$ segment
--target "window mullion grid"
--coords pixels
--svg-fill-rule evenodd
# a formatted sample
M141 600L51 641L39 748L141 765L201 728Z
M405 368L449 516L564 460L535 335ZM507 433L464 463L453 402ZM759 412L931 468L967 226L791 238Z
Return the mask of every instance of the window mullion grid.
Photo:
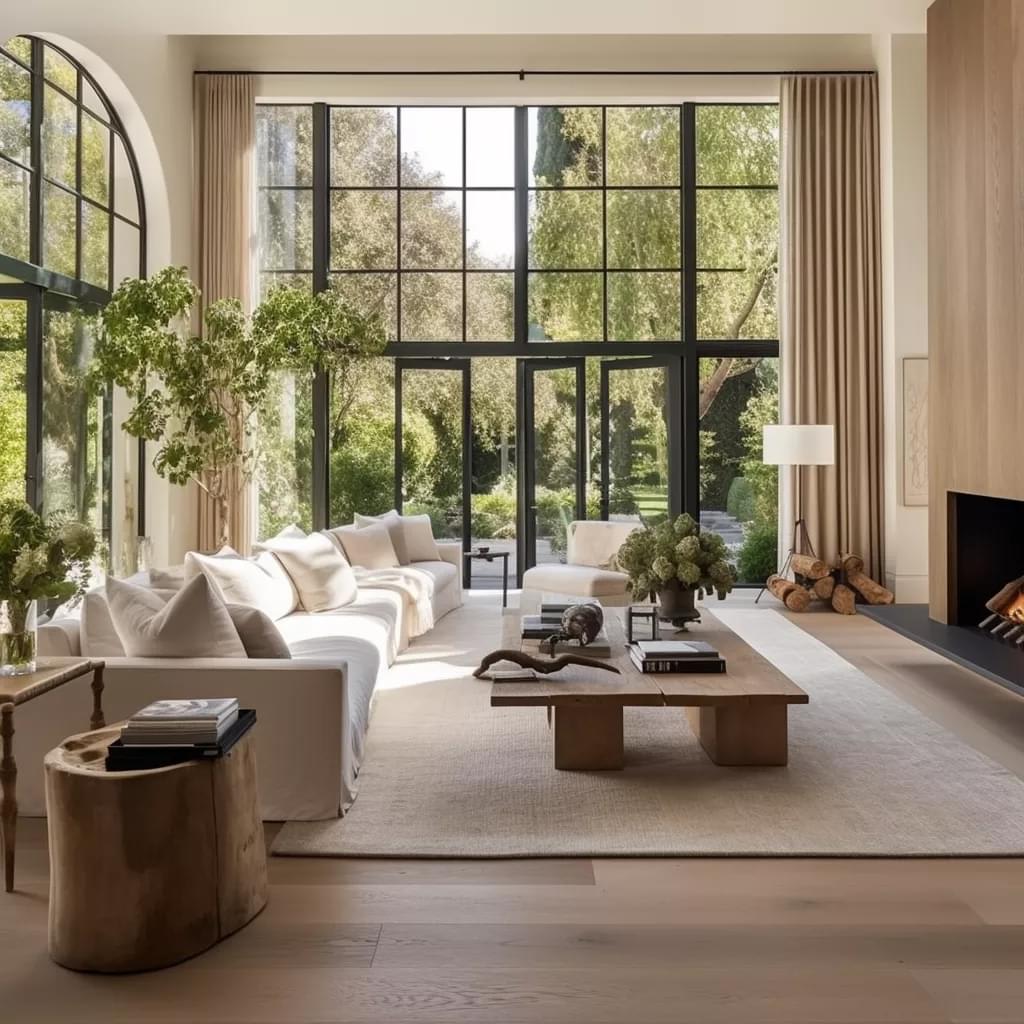
M603 106L601 110L602 194L602 328L603 332L602 339L606 343L609 339L608 306L608 256L607 211L608 196L607 185L607 108Z
M467 223L468 203L467 160L467 115L466 108L462 107L462 151L461 156L462 214L461 218L462 240L462 266L461 281L462 303L462 334L461 339L464 343L467 339L467 277L466 273L467 259Z
M697 348L697 286L696 263L697 241L696 205L696 105L687 102L682 108L681 180L683 191L681 207L683 223L683 331L684 353L682 360L683 390L681 408L677 413L681 419L683 485L682 489L683 509L699 521L700 506L699 409L699 366Z
M75 187L77 194L75 198L76 228L76 279L83 280L83 213L84 209L81 197L83 193L82 180L82 83L81 71L76 71L76 92L77 96L75 112L76 128L75 177Z
M528 152L528 107L515 107L514 122L514 185L515 189L514 266L514 344L525 354L528 350L529 313L528 309L529 187L527 170Z
M403 340L402 317L402 174L402 107L396 107L396 261L396 271L395 275L396 289L396 323L395 330L397 343Z
M43 45L41 40L33 38L31 43L32 49L32 62L30 126L30 162L32 166L30 177L30 249L29 262L36 266L42 267L42 238L43 216L41 171L42 155L43 79L42 73Z
M318 293L327 290L330 249L329 128L329 109L325 103L314 103L312 112L313 120L312 144L313 156L313 261L313 292ZM329 525L330 381L322 367L318 367L314 377L312 389L313 450L311 509L313 530L325 529Z

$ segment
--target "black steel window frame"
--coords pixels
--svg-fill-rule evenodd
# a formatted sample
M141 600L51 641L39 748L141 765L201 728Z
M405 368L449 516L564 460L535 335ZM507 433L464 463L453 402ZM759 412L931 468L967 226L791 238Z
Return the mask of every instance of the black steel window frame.
M669 370L671 411L670 436L682 458L670 467L670 514L685 512L700 518L700 360L729 357L778 358L779 339L701 339L698 335L698 274L708 272L743 273L743 268L698 267L697 194L702 191L778 191L778 183L723 184L697 181L697 114L701 108L773 106L777 103L715 102L590 104L565 102L561 107L631 108L642 107L677 107L681 121L679 186L645 186L653 190L677 190L680 195L681 266L669 269L680 274L681 302L681 338L668 341L529 341L529 194L538 191L574 191L574 187L539 189L531 185L528 163L528 112L531 106L553 106L549 104L513 106L514 130L515 253L513 270L443 270L447 273L512 273L514 281L514 340L510 342L389 342L384 354L389 357L446 360L489 356L540 359L631 357L662 359ZM402 107L451 108L453 104L309 104L283 102L269 106L313 109L313 267L261 269L263 275L290 274L310 276L314 290L326 289L335 274L398 274L397 320L401 324L401 192L415 190L401 185L401 112ZM330 266L330 111L335 108L394 109L398 112L396 186L378 186L376 190L398 192L396 267L389 270L333 270ZM313 384L314 452L312 508L314 530L328 527L329 382L319 373ZM646 187L606 185L606 152L602 152L602 186L575 186L582 191L639 191ZM617 273L605 260L603 268L562 272ZM517 381L520 409L525 378L521 365ZM464 111L473 106L495 108L495 103L456 105ZM607 337L607 290L605 286L603 318ZM465 191L465 173L461 189L423 188L427 191ZM462 130L463 169L465 165L466 130ZM463 214L463 249L465 253L466 218ZM624 273L657 272L645 268ZM607 251L607 232L602 243Z
M59 46L36 37L24 36L31 45L30 65L2 46L1 55L30 75L30 161L27 165L8 154L0 153L1 160L29 174L29 261L21 260L0 252L0 278L23 282L23 286L3 286L3 296L14 296L19 287L29 298L28 374L29 412L27 436L29 452L26 473L26 500L37 508L40 492L42 425L42 368L43 306L68 308L67 300L74 300L75 308L100 308L108 302L114 286L115 225L119 221L139 231L138 277L145 277L147 237L146 205L139 163L124 125L97 81L76 59ZM73 188L48 176L43 165L42 137L46 89L50 89L76 105L75 171L76 180ZM59 273L43 266L43 183L73 197L75 203L76 245L74 277ZM82 123L87 116L108 130L107 175L107 206L83 192L81 176ZM107 215L107 288L82 280L82 216L83 202ZM116 145L120 140L132 178L138 209L137 222L116 212ZM68 62L76 72L75 94L69 93L45 76L45 54L48 49ZM137 535L146 536L145 489L147 462L145 441L139 441L137 460ZM103 524L109 540L111 488L109 471L103 497ZM103 426L105 461L109 461L113 429L107 402L108 415ZM106 117L85 103L86 84L103 106Z

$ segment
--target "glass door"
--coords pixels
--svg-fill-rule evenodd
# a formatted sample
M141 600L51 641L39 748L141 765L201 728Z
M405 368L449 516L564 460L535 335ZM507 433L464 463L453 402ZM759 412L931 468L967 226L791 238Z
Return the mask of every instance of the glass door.
M626 519L656 521L681 510L680 451L681 417L672 413L679 410L678 359L646 359L610 359L601 361L600 404L601 430L601 514L603 519Z
M583 358L566 359L523 359L518 365L519 431L521 457L519 461L519 576L534 565L552 562L564 562L566 558L567 528L570 521L586 518L587 438L586 397L586 364Z
M395 507L406 515L426 514L431 517L435 539L461 540L464 552L470 549L471 514L470 499L472 475L472 429L470 407L470 359L403 359L395 360ZM469 586L469 562L463 559L463 586Z

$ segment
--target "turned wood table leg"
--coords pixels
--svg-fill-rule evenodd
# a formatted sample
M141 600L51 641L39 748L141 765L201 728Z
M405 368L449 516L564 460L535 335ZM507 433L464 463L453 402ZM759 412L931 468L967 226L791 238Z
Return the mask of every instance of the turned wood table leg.
M101 663L94 667L91 687L93 695L93 709L90 724L92 730L103 729L106 725L105 718L102 706L102 697L104 689L103 675L105 666Z
M614 705L567 705L559 704L554 706L554 763L557 770L623 770L624 763L623 707Z
M6 703L0 709L0 740L2 740L2 757L0 757L0 826L4 857L5 888L8 893L14 890L14 876L17 811L16 788L17 769L13 751L13 720L14 704Z

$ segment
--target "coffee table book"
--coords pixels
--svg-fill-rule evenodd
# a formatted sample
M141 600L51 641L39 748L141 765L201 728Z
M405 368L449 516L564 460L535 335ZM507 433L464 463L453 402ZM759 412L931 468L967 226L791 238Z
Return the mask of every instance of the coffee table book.
M256 723L256 712L252 709L240 709L235 719L216 743L168 746L144 745L126 745L122 739L116 739L109 745L105 764L106 770L112 772L146 770L181 764L189 761L219 758L227 754Z

